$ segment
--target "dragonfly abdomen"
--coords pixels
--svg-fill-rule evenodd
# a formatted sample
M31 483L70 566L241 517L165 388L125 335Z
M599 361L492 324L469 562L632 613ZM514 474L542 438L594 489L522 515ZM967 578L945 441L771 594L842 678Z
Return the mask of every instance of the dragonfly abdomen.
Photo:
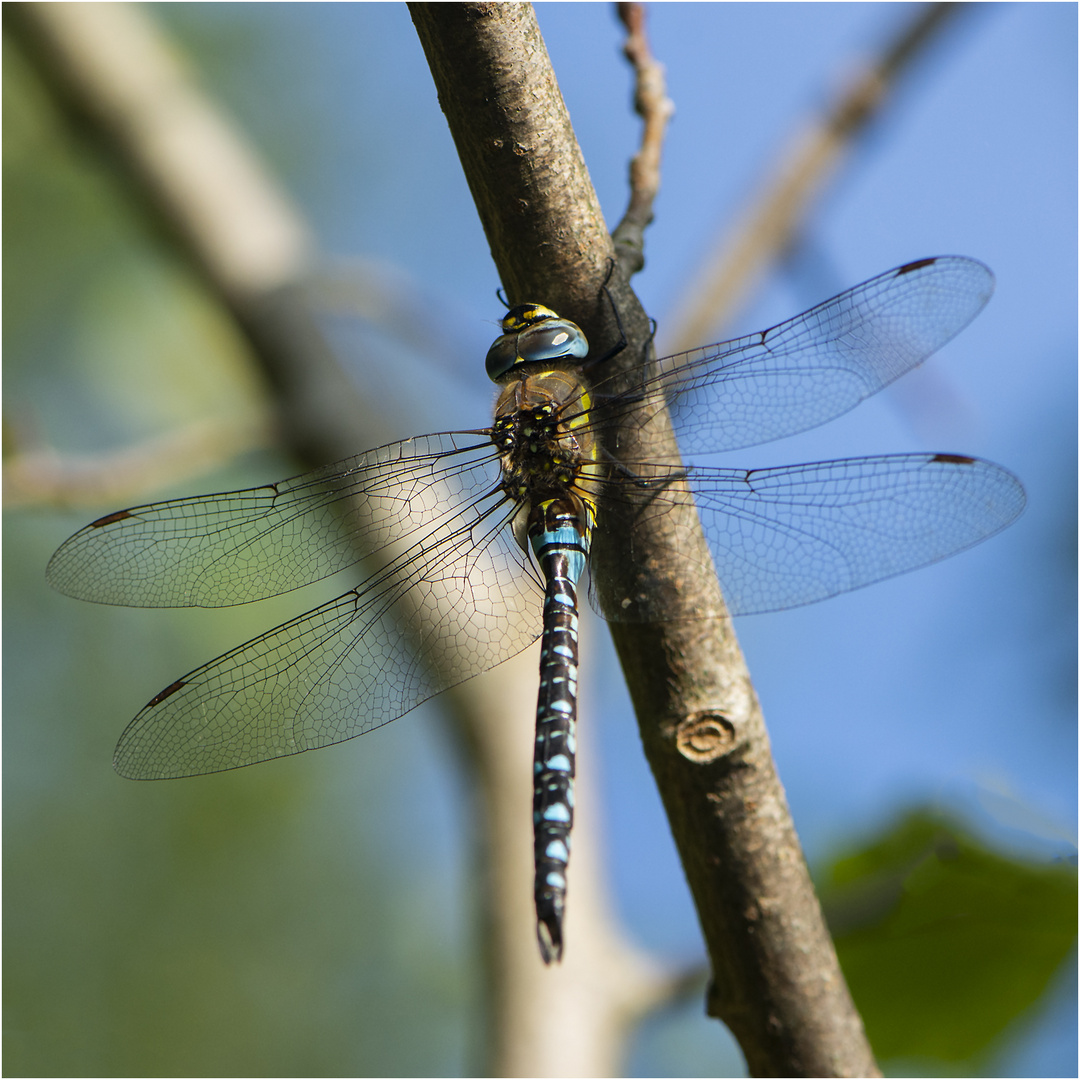
M534 789L533 808L535 872L534 896L541 953L546 964L561 959L563 945L562 926L574 802L573 783L576 747L576 703L578 672L578 616L576 586L587 560L591 523L569 500L553 499L536 505L530 514L529 539L545 580L545 595L534 760Z

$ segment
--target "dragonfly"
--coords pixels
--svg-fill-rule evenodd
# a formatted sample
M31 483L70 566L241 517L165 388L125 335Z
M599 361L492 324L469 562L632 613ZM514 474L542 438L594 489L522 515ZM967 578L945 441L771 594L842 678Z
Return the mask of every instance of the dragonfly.
M364 562L360 582L346 593L196 668L155 695L121 733L113 765L125 778L162 779L213 773L334 744L378 728L451 686L492 668L541 638L533 801L537 936L544 963L561 960L573 807L578 651L578 587L598 531L617 519L631 559L636 521L694 502L731 615L775 611L816 601L943 559L999 532L1021 513L1026 497L1018 479L999 465L956 453L907 453L746 470L664 461L620 461L611 447L617 425L652 402L668 407L683 453L702 454L742 448L804 431L841 414L922 362L964 328L989 300L995 279L987 266L967 257L945 256L907 262L767 330L638 366L630 378L591 358L580 327L538 303L510 308L485 363L500 391L490 429L424 435L389 444L291 479L245 490L164 501L111 513L87 525L58 548L46 569L49 582L64 594L100 603L152 608L229 606L283 594ZM593 580L592 601L607 619L652 618L656 614L617 584L604 590Z

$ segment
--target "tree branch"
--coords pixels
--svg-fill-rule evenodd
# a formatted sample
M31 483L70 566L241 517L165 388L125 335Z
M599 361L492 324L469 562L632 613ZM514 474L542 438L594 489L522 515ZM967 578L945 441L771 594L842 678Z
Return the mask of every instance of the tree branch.
M732 1028L755 1075L872 1075L877 1071L822 919L772 760L760 710L727 616L700 528L691 510L681 519L672 513L653 518L654 534L630 556L612 543L622 525L605 508L609 526L598 535L594 558L598 580L614 580L624 596L664 594L667 614L663 623L614 623L611 628L630 688L645 749L662 795L702 923L713 969L708 1009ZM606 352L618 336L599 293L614 253L530 7L514 3L410 4L410 8L497 265L512 300L540 300L583 325L596 354ZM627 461L678 460L666 414L660 413L621 430L614 451ZM611 286L630 345L623 354L629 364L644 354L651 336L648 320L617 272ZM628 563L633 580L622 581Z

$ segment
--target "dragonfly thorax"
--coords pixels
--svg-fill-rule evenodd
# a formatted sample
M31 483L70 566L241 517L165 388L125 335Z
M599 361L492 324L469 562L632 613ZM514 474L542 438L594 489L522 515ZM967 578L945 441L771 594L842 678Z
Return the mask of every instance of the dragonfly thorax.
M564 370L550 370L528 373L522 369L503 391L496 406L492 440L500 452L503 490L520 505L515 520L515 533L523 547L530 509L551 500L564 500L578 507L583 520L591 514L590 479L595 476L598 448L589 417L589 397L579 378Z

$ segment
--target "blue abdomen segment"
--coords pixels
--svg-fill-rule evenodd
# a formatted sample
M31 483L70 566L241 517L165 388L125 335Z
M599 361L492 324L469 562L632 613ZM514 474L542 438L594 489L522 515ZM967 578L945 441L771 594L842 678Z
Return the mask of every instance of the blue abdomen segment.
M546 582L534 759L534 792L533 807L535 874L534 893L539 944L545 963L561 960L563 945L562 926L573 814L573 778L575 773L578 660L578 618L576 586L587 561L590 524L569 502L555 500L535 506L530 519L529 539Z

